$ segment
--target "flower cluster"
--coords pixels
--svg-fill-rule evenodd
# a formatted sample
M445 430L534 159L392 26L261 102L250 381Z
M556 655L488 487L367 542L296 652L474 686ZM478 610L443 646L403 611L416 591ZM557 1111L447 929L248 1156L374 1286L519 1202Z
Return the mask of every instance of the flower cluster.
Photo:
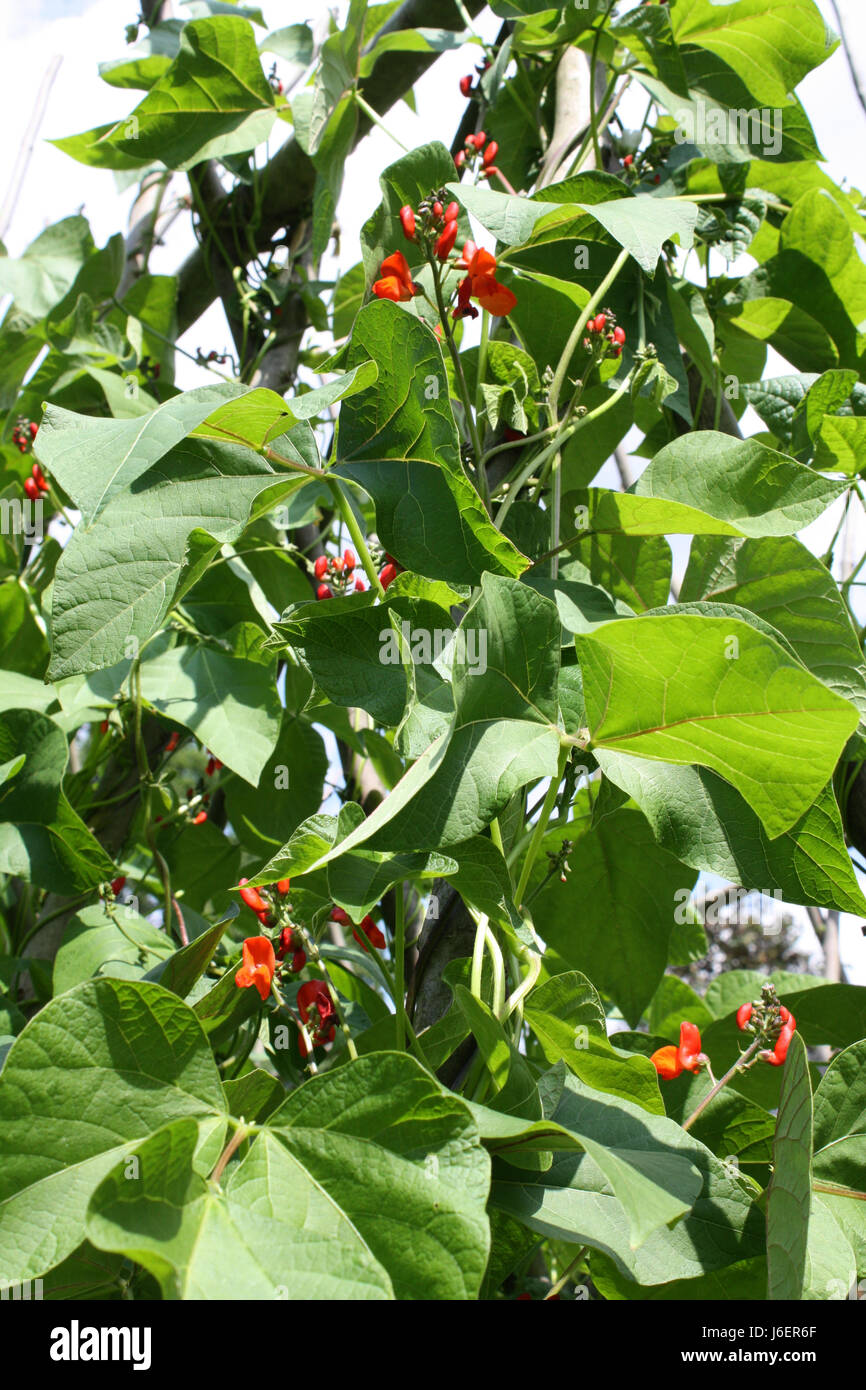
M364 580L358 575L353 577L356 565L356 558L353 551L347 547L342 556L321 555L315 560L314 569L315 577L320 581L315 596L319 600L334 598L334 587L338 588L343 595L352 587L355 591L365 592Z
M785 1006L780 1004L773 998L762 997L760 1001L742 1003L736 1014L737 1025L741 1030L750 1032L767 1044L758 1054L760 1059L774 1066L781 1066L786 1058L792 1037L796 1029L796 1019Z
M626 338L625 330L616 324L616 317L609 308L590 319L587 325L588 338L584 339L584 350L596 353L599 357L610 356L616 358L621 357Z
M481 178L488 178L499 173L495 163L500 147L494 139L488 142L486 132L482 130L475 134L467 136L463 148L455 156L455 165L459 172L467 168L472 169L477 163L480 155L481 162L479 173Z
M20 453L26 453L29 447L35 439L39 428L38 424L33 421L26 421L15 426L12 435L12 441L19 449Z
M34 462L31 472L31 476L24 480L23 487L27 497L34 502L47 495L49 491L47 482L38 464Z
M297 996L297 1005L301 1020L308 1032L314 1046L320 1046L334 1040L337 1015L333 1000L327 987L321 980L302 983ZM299 1050L303 1059L307 1057L308 1050L302 1034L298 1038ZM310 1030L309 1025L314 1013L315 1017L314 1027Z

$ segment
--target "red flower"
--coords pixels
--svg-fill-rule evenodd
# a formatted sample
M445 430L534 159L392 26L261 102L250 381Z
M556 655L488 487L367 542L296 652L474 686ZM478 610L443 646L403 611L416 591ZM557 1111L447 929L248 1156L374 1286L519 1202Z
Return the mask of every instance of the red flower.
M276 959L282 961L285 955L292 949L293 935L291 927L284 927L280 933L276 955Z
M464 97L468 98L470 94L473 80L471 74L468 74L461 77L459 85L461 93Z
M248 882L248 878L244 878L239 881L240 896L244 903L256 914L263 913L267 914L268 910L268 906L255 887L247 886Z
M293 973L299 973L304 967L306 963L306 955L303 949L297 949L292 956L291 969Z
M286 878L278 881L276 886L278 893L282 896L286 896L290 889L290 879Z
M475 298L492 316L504 316L511 312L518 300L511 290L501 285L495 278L497 263L495 257L488 251L474 247L474 243L468 242L464 247L462 260L466 263L467 275L458 287L458 309L453 316L460 317L471 311L468 307L468 298Z
M26 496L33 502L38 501L41 495L37 484L31 476L24 479L23 486Z
M357 929L353 927L353 936L357 943L365 950L367 949L365 944L357 931L363 932L369 942L376 948L382 950L386 945L386 939L371 917L367 914L362 920Z
M381 267L382 277L373 284L373 292L377 297L398 302L409 301L422 291L412 280L408 264L402 252L397 251L384 260Z
M335 1032L336 1011L327 986L320 980L302 983L297 996L297 1004L300 1016L304 1025L308 1027L313 1010L319 1016L312 1029L308 1029L315 1047L334 1040ZM307 1055L303 1037L299 1037L299 1045L302 1056Z
M626 168L631 167L634 162L634 156L631 154L627 154L624 158L623 163Z
M122 889L126 882L126 876L120 876L111 881L111 887L112 891L116 896Z
M473 145L476 150L480 152L486 141L486 133L482 130L473 135L468 136L465 143Z
M743 1031L750 1020L753 1012L753 1005L748 1002L741 1005L737 1011L736 1016L737 1026Z
M783 1025L772 1051L765 1051L760 1054L763 1060L774 1066L782 1065L785 1061L791 1040L796 1029L796 1021L794 1017L785 1006L780 1006L780 1015Z
M332 589L328 585L323 583L318 586L316 593L317 600L333 599L334 595Z
M354 552L350 549L347 548L344 552L343 559L343 563L346 570L350 572L354 570L356 565L356 558Z
M335 905L332 908L330 915L330 920L334 921L341 925L351 925L351 920L345 910Z
M166 745L165 752L168 754L172 753L178 746L180 736L178 730L173 730Z
M484 168L488 168L493 164L498 153L499 147L497 141L491 141L484 152L482 163Z
M459 207L457 201L453 201L444 209L444 218L445 222L451 222L457 220L459 213Z
M616 343L621 346L626 342L626 334L623 328L618 325L613 331L613 336Z
M445 227L438 239L435 248L435 254L440 261L447 260L456 242L458 227L457 220L446 220Z
M466 160L466 155L464 150L460 150L454 157L455 168L459 171L464 167Z
M202 810L193 818L192 824L196 826L204 823L208 818L206 811Z
M355 578L354 585L354 589L359 592L366 592L366 587L362 578L359 576Z
M414 210L409 205L405 205L400 209L399 216L404 234L407 239L411 241L415 240L416 223Z
M264 935L245 939L242 946L243 964L234 977L237 986L244 987L256 986L262 1001L267 999L271 989L271 984L276 968L275 954L271 943Z
M657 1050L650 1058L661 1079L675 1079L685 1070L697 1073L701 1066L701 1040L698 1026L684 1020L681 1024L679 1046L668 1045Z
M380 572L379 577L383 589L387 589L396 577L397 573L396 566L392 563L387 563Z
M316 558L314 566L314 571L316 578L323 579L328 570L329 560L326 555L322 555Z

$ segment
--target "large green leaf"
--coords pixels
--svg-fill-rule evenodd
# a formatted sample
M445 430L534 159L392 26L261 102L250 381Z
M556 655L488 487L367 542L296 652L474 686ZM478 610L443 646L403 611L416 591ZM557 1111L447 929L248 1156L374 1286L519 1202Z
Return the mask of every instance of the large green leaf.
M605 1012L597 992L585 975L575 971L566 971L550 978L531 992L527 999L525 1012L528 1024L536 1036L548 1061L552 1064L562 1061L580 1080L595 1090L633 1101L651 1114L664 1114L664 1107L659 1092L657 1074L648 1059L623 1053L612 1045L607 1036Z
M549 1118L569 1129L584 1133L590 1124L603 1145L606 1132L633 1123L646 1134L657 1126L662 1149L694 1165L702 1176L702 1189L687 1213L670 1228L659 1229L635 1250L631 1243L628 1218L598 1164L589 1154L557 1156L550 1170L534 1178L499 1166L491 1190L491 1204L515 1217L536 1233L606 1252L622 1272L641 1285L658 1285L674 1279L693 1278L763 1253L763 1221L745 1185L729 1173L715 1156L671 1121L657 1120L624 1100L602 1099L571 1076L567 1078L559 1103Z
M635 810L620 808L591 828L588 814L547 833L542 846L547 853L557 854L565 837L574 843L568 859L572 871L564 885L555 874L533 900L533 918L537 932L571 968L588 976L600 990L614 1000L629 1023L637 1025L668 964L668 948L679 887L689 887L695 877L680 860L658 845L644 816ZM533 882L540 886L547 876L549 861L541 854Z
M673 765L599 749L596 755L605 776L635 800L647 818L660 845L694 868L715 873L734 883L769 892L779 890L786 902L830 907L866 915L866 901L858 884L845 843L840 814L831 785L827 786L793 826L775 839L770 839L757 815L730 784L708 768Z
M548 1119L527 1123L516 1116L480 1106L472 1106L484 1140L492 1152L513 1163L520 1154L548 1147L557 1153L581 1147L604 1174L628 1223L630 1246L637 1250L654 1232L676 1221L691 1209L703 1186L703 1177L687 1153L676 1152L677 1127L664 1117L650 1116L632 1106L620 1104L577 1081L570 1082L566 1125L564 1114L558 1124ZM558 1112L566 1110L561 1101Z
M122 1164L106 1176L90 1200L86 1228L99 1248L123 1253L151 1271L159 1282L165 1299L218 1299L364 1300L393 1298L390 1280L347 1215L270 1133L260 1133L242 1161L230 1169L221 1189L209 1183L193 1169L196 1124L180 1119L160 1130L137 1148L138 1171L130 1177Z
M761 819L771 840L795 824L823 790L857 721L856 710L795 662L776 642L740 620L675 614L608 624L576 639L583 674L588 722L594 747L681 764L701 764L729 779Z
M61 220L43 230L18 258L0 255L0 293L11 294L19 311L35 318L41 318L68 294L83 266L94 250L94 244L88 223L84 217L76 215Z
M56 723L40 713L13 708L0 715L0 764L24 755L25 760L17 775L0 786L0 872L19 876L43 888L66 894L94 888L114 875L111 860L69 802L62 785L69 755L66 736Z
M680 592L681 602L703 599L745 607L767 621L786 637L804 664L828 686L856 704L862 715L866 712L866 676L861 649L847 609L831 575L822 562L794 537L773 537L751 540L716 540L696 536Z
M796 1032L791 1040L785 1063L773 1150L773 1173L767 1196L768 1299L799 1300L803 1291L811 1196L812 1117L812 1090L808 1071L806 1049L800 1036Z
M523 557L494 527L460 463L458 438L451 408L441 350L432 332L411 314L382 299L364 307L356 319L347 359L349 367L371 358L380 368L376 390L349 400L341 409L337 472L359 483L376 504L377 531L384 545L406 568L451 582L476 583L484 570L517 575L526 567Z
M354 1227L389 1274L397 1298L476 1298L488 1257L489 1230L485 1210L489 1179L489 1160L481 1147L476 1125L464 1101L446 1090L407 1055L377 1052L315 1078L291 1094L270 1118L269 1127L312 1182L351 1217Z
M145 651L141 667L141 695L156 709L188 728L219 760L255 787L274 750L279 736L282 711L276 685L275 663L263 664L257 661L239 659L205 643L174 645L171 636L157 638Z
M114 148L135 158L159 160L170 168L184 169L211 158L219 158L248 151L267 139L275 118L274 96L263 71L252 28L245 19L229 16L191 21L181 31L178 55L130 116L116 123L104 140Z
M63 939L54 961L53 982L54 995L58 995L95 976L131 979L139 979L157 962L163 962L174 954L174 944L165 933L152 926L136 912L124 905L116 904L114 918L108 914L103 904L85 909L71 917L64 931Z
M860 1040L838 1054L825 1072L815 1093L813 1137L813 1182L823 1205L830 1211L855 1252L857 1273L860 1277L866 1276L866 1094L866 1042ZM841 1290L841 1296L848 1296L848 1287Z
M200 1146L196 1161L199 1172L215 1164L225 1125L225 1105L218 1071L199 1022L188 1007L159 985L104 979L86 983L46 1005L15 1040L0 1077L0 1286L38 1277L65 1258L82 1240L88 1199L102 1178L129 1153L130 1146L173 1120L187 1117L196 1121Z
M244 447L188 439L178 445L134 486L134 490L118 492L92 525L81 524L67 544L57 568L52 616L52 677L58 679L111 666L130 656L130 638L140 645L158 631L182 588L193 583L221 542L237 540L253 515L270 509L299 485L278 472L263 458Z
M731 530L716 533L755 536L789 535L819 517L845 486L823 478L812 470L754 440L740 440L707 430L686 434L661 450L636 482L630 496L671 500L729 524Z
M815 0L791 0L781 5L762 0L737 0L720 6L711 0L680 0L671 9L671 22L677 43L698 45L716 54L743 77L750 91L760 104L777 105L783 103L804 77L827 59L835 48Z

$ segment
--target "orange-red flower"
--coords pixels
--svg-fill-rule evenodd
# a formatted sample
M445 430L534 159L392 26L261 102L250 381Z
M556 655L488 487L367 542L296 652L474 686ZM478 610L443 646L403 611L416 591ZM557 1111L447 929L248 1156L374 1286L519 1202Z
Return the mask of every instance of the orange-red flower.
M264 1002L268 997L276 966L274 949L269 939L263 936L258 936L245 939L242 946L243 964L236 974L235 981L239 987L255 986Z
M381 267L382 277L373 284L373 292L377 297L398 302L409 301L422 291L412 280L409 267L403 252L397 251L384 260Z
M796 1020L785 1006L780 1006L780 1015L783 1026L779 1034L772 1051L767 1050L760 1054L761 1058L770 1064L776 1066L782 1065L785 1061L791 1040L796 1029Z
M328 988L321 980L302 983L297 996L297 1005L302 1022L307 1028L314 1046L333 1041L335 1034L336 1011ZM298 1038L301 1057L306 1057L307 1049L302 1035ZM313 1028L308 1028L313 1010L319 1016Z
M386 939L371 917L367 914L359 924L358 929L353 928L353 936L356 941L366 951L366 945L358 931L363 932L369 942L376 948L382 950L386 945Z
M497 263L495 258L490 252L478 248L470 241L464 245L462 259L457 263L466 267L467 275L458 287L458 305L453 317L476 316L476 312L470 306L468 301L474 297L492 316L506 316L516 306L517 300L512 291L498 282L495 277Z
M680 1031L680 1041L678 1046L670 1045L661 1048L651 1055L651 1060L661 1079L667 1080L677 1078L685 1069L697 1073L702 1065L701 1038L698 1027L691 1022L682 1021Z

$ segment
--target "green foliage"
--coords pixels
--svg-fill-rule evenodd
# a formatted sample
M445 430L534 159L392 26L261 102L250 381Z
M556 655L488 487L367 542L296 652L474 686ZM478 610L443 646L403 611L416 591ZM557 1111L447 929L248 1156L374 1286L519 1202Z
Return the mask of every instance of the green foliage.
M155 198L157 214L98 247L83 215L61 216L18 255L0 254L0 901L0 1290L41 1278L48 1298L504 1300L577 1285L606 1300L843 1300L866 1270L866 987L780 968L778 946L692 989L708 947L699 874L726 882L740 963L758 927L738 898L771 893L830 933L842 912L866 916L855 853L866 854L862 801L866 700L859 557L815 552L813 523L862 516L866 453L866 278L861 194L829 179L797 89L836 47L813 0L689 0L629 7L492 0L504 32L490 45L437 4L429 27L399 28L400 6L354 0L324 34L302 22L268 32L258 9L204 0L163 23L130 25L130 48L99 73L131 107L122 120L53 142L65 154ZM328 279L346 166L374 118L401 135L393 104L440 55L463 53L482 149L450 152L464 108L443 106L442 137L389 163L345 272ZM559 133L557 83L578 50L608 73L585 132ZM181 181L186 172L197 248L174 276L148 265ZM196 353L212 384L192 386L179 336L218 296L234 346ZM610 119L623 70L651 102L639 132ZM618 490L602 470L625 439L644 469ZM784 1065L768 1065L785 1007L797 1021ZM452 200L455 246L438 254ZM410 278L386 279L400 251Z

